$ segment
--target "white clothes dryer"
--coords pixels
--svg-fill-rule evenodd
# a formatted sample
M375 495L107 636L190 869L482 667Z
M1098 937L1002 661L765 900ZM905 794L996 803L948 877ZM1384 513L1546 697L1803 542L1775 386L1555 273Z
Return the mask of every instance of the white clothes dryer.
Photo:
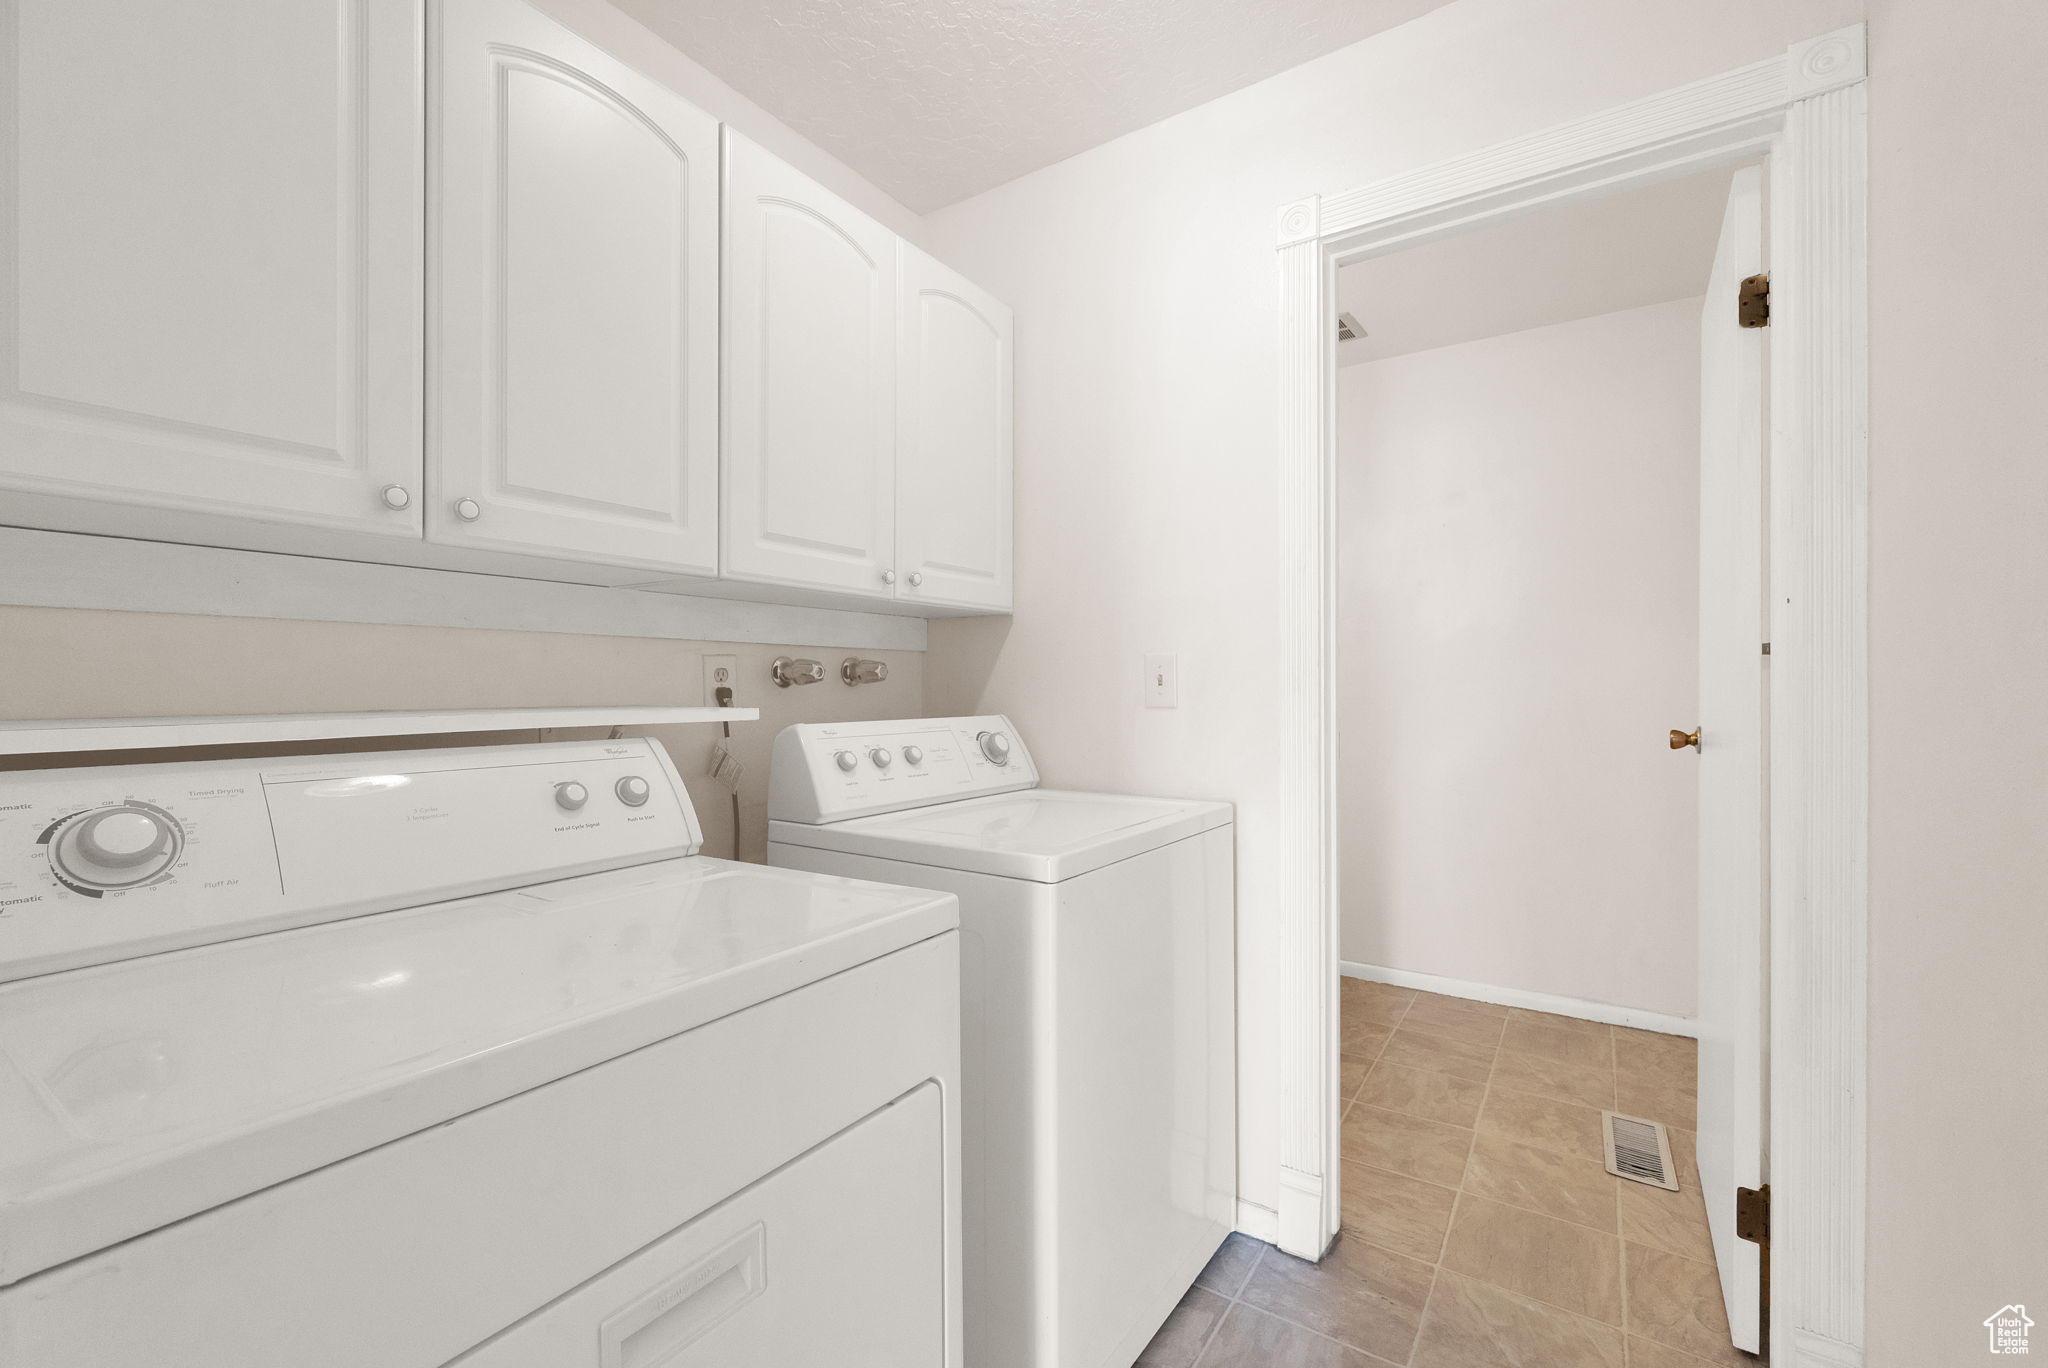
M958 1368L957 943L954 898L707 858L682 782L657 744L622 741L0 773L0 1362L50 1368L622 1368L782 1368L794 1364Z

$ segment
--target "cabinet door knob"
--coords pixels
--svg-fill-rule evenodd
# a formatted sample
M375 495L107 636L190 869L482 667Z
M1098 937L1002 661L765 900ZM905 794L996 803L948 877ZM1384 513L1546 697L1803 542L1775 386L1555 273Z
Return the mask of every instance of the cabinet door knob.
M402 510L408 507L412 501L412 497L408 489L399 484L387 484L380 492L381 500L387 508L394 510Z
M480 505L474 500L469 498L463 498L456 501L454 505L454 511L458 517L465 521L474 522L480 517L481 511Z
M921 585L923 581L923 577L921 572L912 572L907 579L912 588Z
M893 584L896 580L896 572L892 569L887 569L882 572L882 581L886 584Z

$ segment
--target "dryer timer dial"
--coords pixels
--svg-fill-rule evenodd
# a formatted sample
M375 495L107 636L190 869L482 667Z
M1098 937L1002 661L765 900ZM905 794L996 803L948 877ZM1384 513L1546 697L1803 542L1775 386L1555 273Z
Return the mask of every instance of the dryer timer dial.
M151 880L172 867L182 847L183 833L170 813L143 803L129 802L84 812L65 822L49 841L49 856L54 869L64 880L87 888L109 890L130 887Z

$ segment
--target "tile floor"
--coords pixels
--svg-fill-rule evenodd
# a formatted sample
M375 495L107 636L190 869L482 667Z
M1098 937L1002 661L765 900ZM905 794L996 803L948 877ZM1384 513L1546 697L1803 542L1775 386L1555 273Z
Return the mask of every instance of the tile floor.
M1730 1348L1694 1159L1695 1048L1690 1041L1346 979L1343 1002L1343 1233L1319 1266L1239 1235L1225 1244L1140 1359L1140 1368L1691 1368L1758 1362ZM1612 1177L1603 1170L1600 1112L1604 1106L1668 1124L1682 1188L1674 1194Z

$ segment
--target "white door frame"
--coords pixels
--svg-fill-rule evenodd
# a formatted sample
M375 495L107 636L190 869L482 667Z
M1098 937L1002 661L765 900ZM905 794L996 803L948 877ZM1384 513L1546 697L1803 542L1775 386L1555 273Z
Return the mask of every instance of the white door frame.
M1280 1137L1277 1243L1290 1253L1317 1258L1339 1229L1337 746L1335 698L1335 292L1338 267L1539 209L1761 156L1769 158L1772 293L1770 510L1771 620L1771 1351L1780 1365L1840 1368L1863 1364L1867 820L1867 497L1865 44L1862 24L1796 44L1785 55L1365 187L1288 202L1278 213L1282 689L1277 755L1283 795L1279 865Z

